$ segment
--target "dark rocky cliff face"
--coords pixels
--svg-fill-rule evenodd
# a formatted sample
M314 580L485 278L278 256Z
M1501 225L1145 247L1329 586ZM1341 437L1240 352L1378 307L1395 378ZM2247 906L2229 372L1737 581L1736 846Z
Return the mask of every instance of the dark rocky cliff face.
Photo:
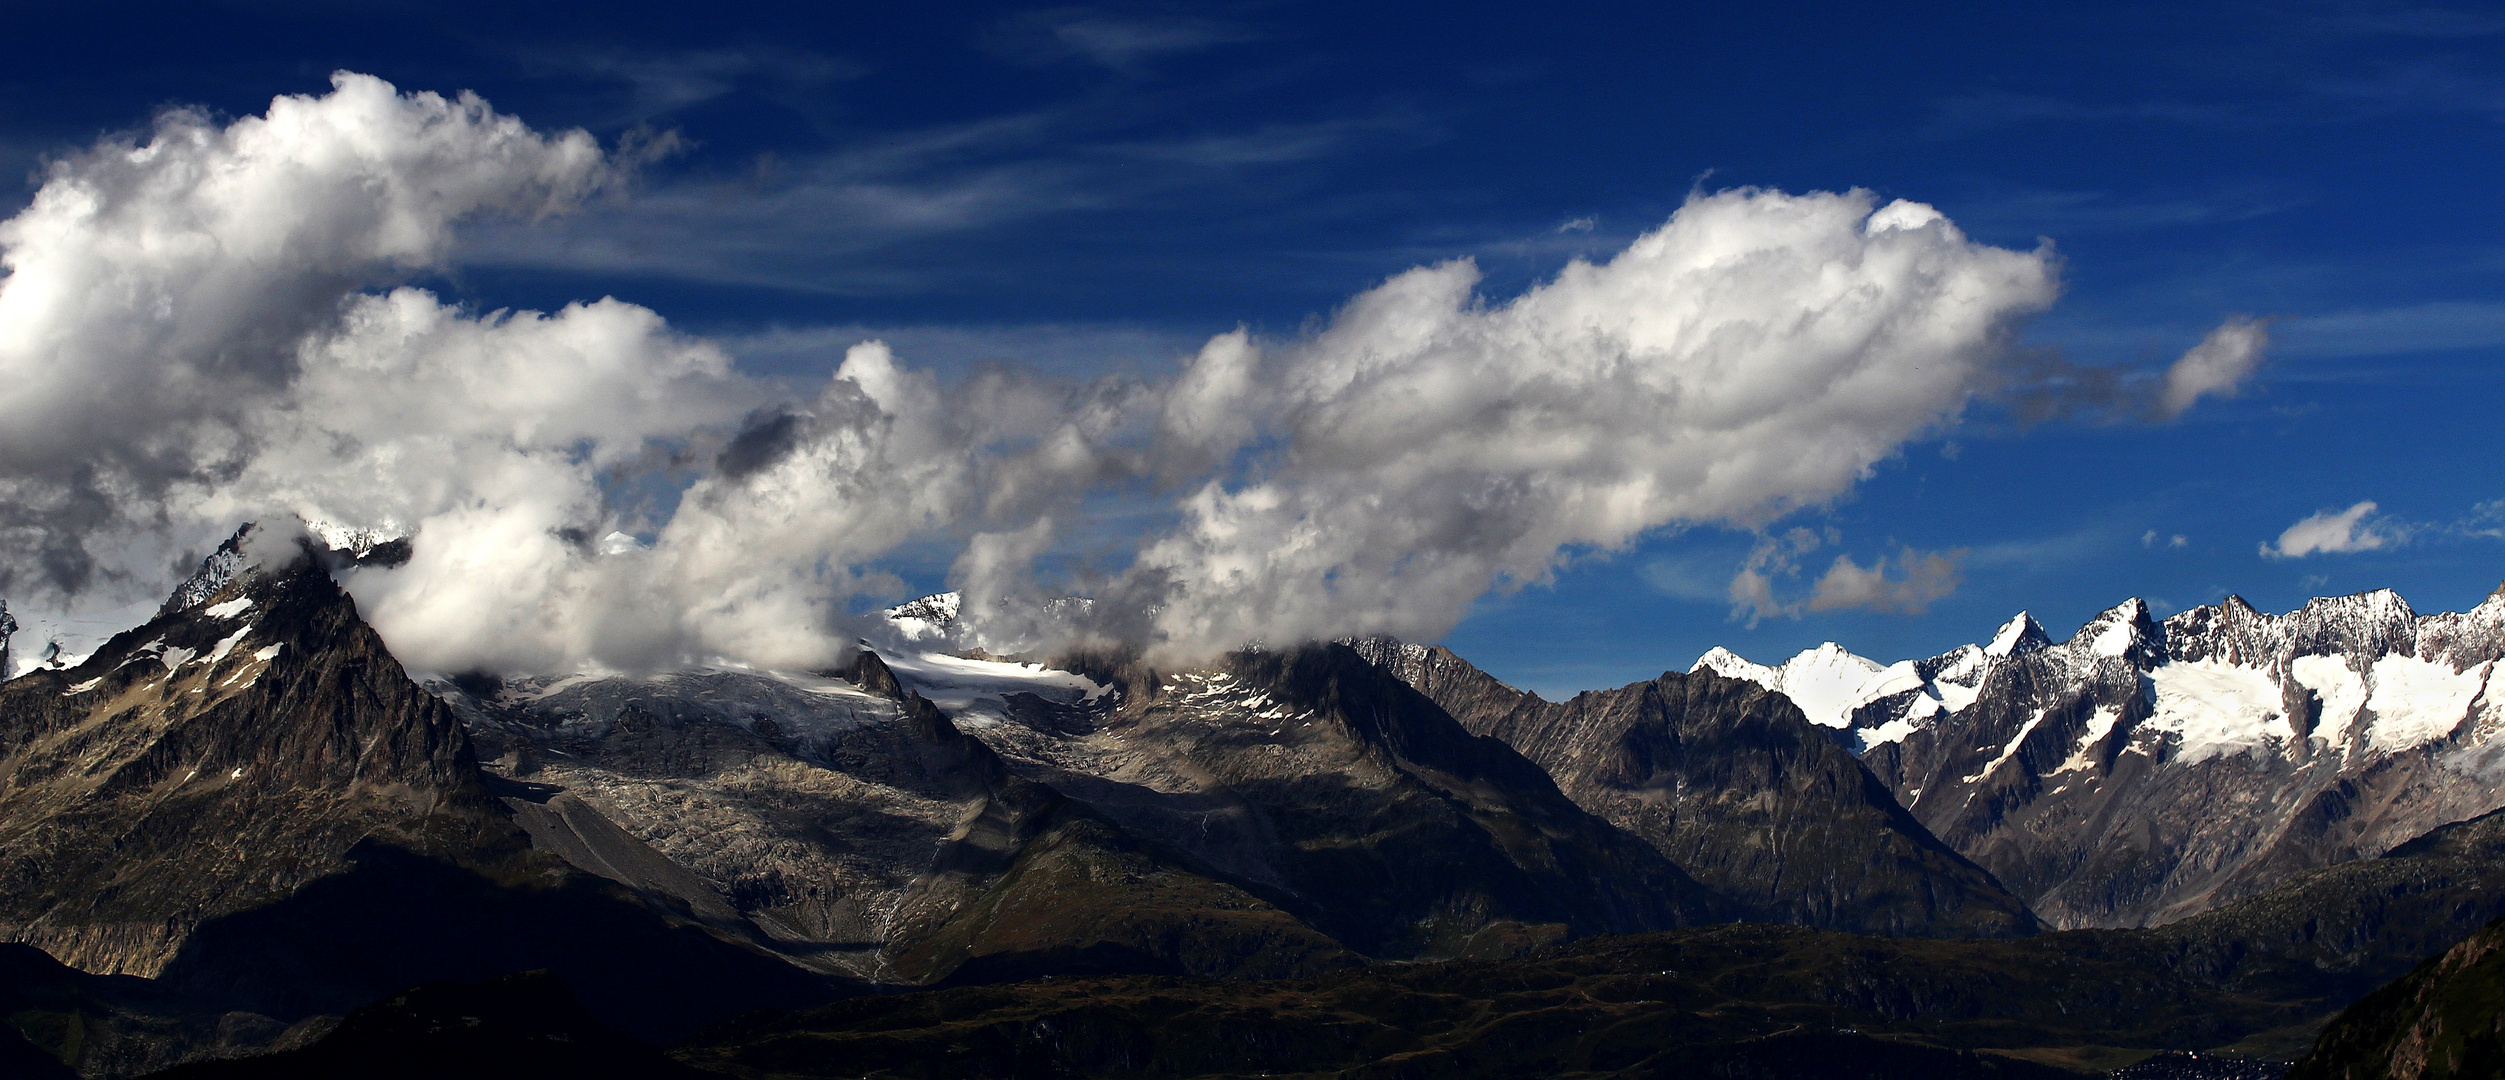
M1506 687L1448 651L1371 638L1357 645L1371 660L1446 706L1469 730L1504 742L1547 771L1574 802L1646 841L1695 878L1733 900L1748 918L1863 932L1941 936L2013 936L2036 932L2032 913L1987 873L1936 839L1827 731L1809 724L1785 697L1751 683L1706 674L1677 675L1553 703Z
M749 1007L824 999L829 984L757 950L703 931L532 845L477 771L470 741L451 711L412 683L312 554L267 571L219 557L149 624L118 636L75 669L38 671L0 685L0 932L89 972L152 976L166 1020L141 1053L96 1040L95 1060L157 1060L226 1040L227 1027L273 1036L302 1017L342 1011L416 982L485 978L535 966L564 970L586 987L585 1004L614 1023L665 1034Z
M1287 871L1298 892L1317 897L1401 899L1379 907L1380 927L1356 935L1388 943L1395 927L1429 951L1439 923L1496 920L1563 925L1571 934L1638 932L1724 918L1736 913L1724 899L1633 836L1576 805L1538 765L1501 740L1474 734L1434 702L1343 645L1319 645L1291 651L1238 654L1228 673L1284 706L1275 738L1248 731L1258 751L1229 762L1207 754L1208 767L1237 777L1234 787L1266 811L1284 846L1303 865ZM1315 742L1297 750L1347 753L1353 759L1339 772L1275 777L1255 762L1288 755L1290 719ZM1207 713L1174 701L1167 724L1207 724Z
M370 836L417 836L431 819L476 815L492 804L476 777L467 739L451 712L413 686L328 575L307 560L284 572L235 578L115 639L76 669L33 672L0 688L0 931L90 971L159 974L201 923L282 900L316 879L349 869L348 851Z

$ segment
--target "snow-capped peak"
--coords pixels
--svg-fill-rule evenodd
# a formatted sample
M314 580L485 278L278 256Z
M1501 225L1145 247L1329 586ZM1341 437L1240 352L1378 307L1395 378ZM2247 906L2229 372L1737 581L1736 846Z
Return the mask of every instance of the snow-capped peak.
M2142 628L2149 620L2146 606L2140 598L2133 597L2096 616L2073 639L2074 643L2084 637L2095 655L2110 657L2123 657L2133 646L2142 643L2144 636Z
M1886 678L1887 669L1830 641L1816 648L1800 652L1778 668L1755 664L1717 646L1702 656L1690 670L1709 670L1719 675L1758 683L1791 699L1811 722L1829 727L1848 727L1852 711L1898 680Z
M259 527L248 522L205 558L193 575L177 587L160 609L160 615L188 610L205 602L251 565L243 550L244 543Z
M377 527L352 526L309 518L299 518L306 531L330 550L360 557L381 545L408 538L409 530L389 522Z
M958 624L962 600L961 593L952 591L925 596L888 609L883 613L891 625L909 642L944 637Z
M1749 661L1720 646L1716 646L1701 656L1689 669L1690 673L1706 671L1728 678L1752 682L1771 690L1779 690L1780 674L1777 669Z
M2049 644L2049 636L2030 614L2022 610L2000 627L1991 642L1982 649L1983 653L1991 657L2004 658L2035 650Z
M1802 652L1783 665L1781 689L1813 723L1829 727L1848 727L1852 711L1868 700L1863 691L1884 671L1880 664L1849 652L1829 641L1815 649Z

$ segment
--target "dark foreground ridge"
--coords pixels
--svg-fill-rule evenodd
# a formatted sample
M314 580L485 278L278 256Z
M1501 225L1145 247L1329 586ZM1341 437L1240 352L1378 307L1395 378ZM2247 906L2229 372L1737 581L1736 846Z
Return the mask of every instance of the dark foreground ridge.
M1301 980L1096 976L855 997L799 1011L759 1013L708 1029L669 1049L674 1065L720 1076L940 1080L980 1077L1210 1078L1261 1075L1418 1078L1785 1077L1885 1080L1944 1077L2052 1078L2108 1073L2133 1080L2260 1080L2275 1078L2356 991L2410 966L2379 940L2405 947L2431 922L2425 910L2493 906L2501 892L2475 869L2505 833L2505 816L2444 829L2390 858L2340 868L2172 928L2065 932L2012 940L1885 937L1761 923L1576 940L1513 959L1381 964ZM356 1015L396 1019L349 1023L305 1049L175 1076L296 1077L313 1062L429 1060L468 1075L504 1076L493 1047L561 1036L595 1049L618 1041L584 1029L551 977L405 996ZM2396 1060L2447 1062L2427 1077L2490 1076L2505 924L2497 923L2347 1011L2295 1076L2356 1078L2407 1075ZM489 1031L405 1019L426 1001L454 1000ZM2300 901L2325 914L2301 929L2278 920ZM2392 939L2375 924L2388 917L2404 928Z
M2505 1076L2505 920L2498 920L2348 1009L2326 1029L2312 1053L2288 1074L2290 1080L2378 1080L2389 1077L2417 1080L2461 1080Z
M251 1059L196 1062L153 1075L164 1080L328 1080L345 1077L386 1080L596 1077L606 1080L691 1080L709 1075L674 1061L658 1049L596 1022L580 1005L562 979L548 971L532 971L477 984L437 984L418 987L353 1012L309 1045Z

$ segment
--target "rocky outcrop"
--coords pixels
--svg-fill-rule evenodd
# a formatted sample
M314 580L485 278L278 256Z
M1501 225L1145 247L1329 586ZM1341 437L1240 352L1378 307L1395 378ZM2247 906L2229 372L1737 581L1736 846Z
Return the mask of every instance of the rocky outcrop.
M5 600L0 600L0 681L4 681L14 669L12 663L10 649L10 641L19 628L19 624L9 612Z
M2036 932L2035 917L1988 874L1932 836L1835 738L1807 721L1789 699L1757 684L1707 673L1675 675L1554 703L1506 687L1448 651L1377 638L1355 643L1367 657L1441 703L1474 732L1500 739L1546 770L1578 805L1645 840L1682 869L1735 902L1747 918L1863 932L1944 936L2013 936Z

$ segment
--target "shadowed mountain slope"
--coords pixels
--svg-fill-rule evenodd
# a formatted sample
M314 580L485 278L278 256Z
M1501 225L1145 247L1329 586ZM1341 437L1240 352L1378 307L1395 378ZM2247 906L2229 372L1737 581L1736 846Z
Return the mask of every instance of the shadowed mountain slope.
M2459 1080L2505 1076L2505 919L2477 931L2416 970L2349 1007L2324 1032L2312 1052L2288 1073L2288 1080Z
M1755 684L1702 672L1661 678L1553 703L1503 685L1447 650L1375 638L1355 643L1363 655L1441 704L1472 732L1500 739L1543 768L1577 804L1643 839L1699 880L1734 900L1748 918L1862 932L1957 936L2013 936L2036 932L2034 916L1987 873L1935 838L1827 731L1809 724L1787 698Z
M37 671L0 685L0 932L88 971L151 976L169 1014L244 1017L147 1035L148 1054L88 1043L101 1061L174 1060L237 1024L272 1034L303 1017L338 1012L418 982L477 979L540 966L566 971L586 987L586 1004L611 1022L664 1036L749 1008L825 999L827 981L650 907L631 892L534 847L477 773L467 736L451 712L408 680L312 552L270 571L248 566L232 541L148 624L120 635L74 669Z
M2163 1050L2211 1052L2232 1046L2286 1053L2349 1002L2404 971L2458 918L2490 919L2505 902L2505 816L2447 827L2384 858L2333 868L2193 919L2155 929L2065 931L2011 940L1953 940L1857 935L1790 926L1738 924L1572 941L1512 960L1376 966L1302 981L1061 980L852 1000L795 1013L750 1017L699 1035L675 1051L682 1061L739 1075L950 1077L1025 1075L1231 1076L1264 1073L1351 1077L2074 1076ZM2456 969L2493 960L2457 952Z
M1044 971L1286 975L1318 972L1357 962L1345 949L1177 848L1147 841L1047 785L1015 774L995 753L899 680L878 656L864 651L847 671L810 676L704 669L652 676L439 685L490 754L488 768L538 797L551 832L584 837L585 861L612 847L655 854L647 864L599 857L600 872L635 883L727 928L751 933L797 965L891 984L1012 978Z
M353 1076L365 1080L533 1080L569 1076L599 1077L603 1080L700 1080L711 1075L672 1060L658 1049L605 1026L586 1013L560 978L540 970L473 984L433 984L417 987L352 1012L306 1046L246 1059L196 1062L151 1075L152 1080L323 1080Z
M1237 653L1206 669L1166 674L1084 658L1066 663L1118 688L1115 706L1057 724L998 718L967 728L996 747L1015 770L1048 783L1138 833L1191 852L1358 952L1379 957L1439 957L1505 951L1558 936L1650 930L1727 917L1731 906L1647 845L1573 804L1540 769L1500 741L1472 735L1438 705L1343 645Z

